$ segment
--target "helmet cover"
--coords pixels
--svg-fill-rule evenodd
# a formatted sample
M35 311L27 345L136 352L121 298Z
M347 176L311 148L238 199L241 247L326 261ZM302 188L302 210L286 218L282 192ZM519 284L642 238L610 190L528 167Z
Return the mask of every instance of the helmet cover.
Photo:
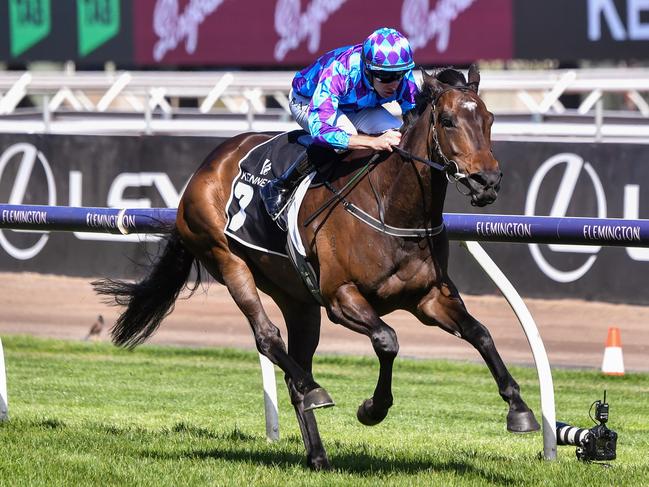
M403 71L413 69L415 65L410 44L406 37L394 29L385 27L377 30L370 35L363 43L363 61L368 69L374 71Z

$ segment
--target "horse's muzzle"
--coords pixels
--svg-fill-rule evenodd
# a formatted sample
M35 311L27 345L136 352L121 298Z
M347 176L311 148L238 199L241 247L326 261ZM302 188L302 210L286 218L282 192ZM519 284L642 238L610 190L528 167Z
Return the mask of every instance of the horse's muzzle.
M480 172L469 175L467 183L470 189L471 204L474 206L483 207L494 202L497 198L498 193L502 177L502 172L498 171L492 171L488 172Z

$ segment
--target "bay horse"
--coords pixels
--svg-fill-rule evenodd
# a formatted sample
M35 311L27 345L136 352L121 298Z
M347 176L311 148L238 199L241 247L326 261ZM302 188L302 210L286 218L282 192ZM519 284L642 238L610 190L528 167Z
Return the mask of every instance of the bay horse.
M399 308L410 312L425 325L436 326L469 342L480 353L493 375L502 399L508 403L507 429L516 433L540 429L533 413L521 397L519 387L504 364L486 327L469 314L457 289L448 274L449 240L443 225L443 207L449 178L456 178L473 205L483 206L496 200L502 174L491 147L492 115L478 95L479 71L472 65L466 79L462 73L448 67L431 75L422 70L423 80L415 108L404 119L401 144L392 152L381 153L378 162L360 178L355 175L375 154L365 150L347 152L339 163L328 187L342 187L356 177L353 187L327 207L333 193L325 186L312 188L306 194L297 219L309 262L317 269L322 300L329 319L369 338L381 366L373 396L362 402L356 416L366 426L382 422L393 403L391 385L393 364L399 348L396 332L380 317ZM249 248L225 236L226 211L233 180L238 174L238 163L252 148L270 139L271 135L250 133L229 138L212 152L193 175L180 201L175 227L161 255L148 276L138 283L104 280L93 283L97 291L126 306L111 332L115 344L132 347L146 340L159 326L188 280L192 266L201 264L219 282L225 285L252 328L257 349L283 370L304 443L309 467L316 470L331 468L319 433L313 409L334 405L331 398L312 376L312 359L319 341L321 321L320 307L287 259ZM271 296L282 312L288 334L288 348L263 308L257 289ZM344 207L353 204L388 228L401 228L404 236L395 236L353 217Z

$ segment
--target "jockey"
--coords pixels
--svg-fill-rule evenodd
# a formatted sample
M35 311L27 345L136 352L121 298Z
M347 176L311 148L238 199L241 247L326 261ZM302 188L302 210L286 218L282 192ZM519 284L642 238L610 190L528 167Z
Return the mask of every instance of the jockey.
M290 110L296 122L311 135L314 144L341 151L349 149L372 149L376 151L392 151L392 147L399 144L401 137L399 130L402 122L387 111L382 105L388 102L397 101L403 114L414 108L418 89L412 71L415 65L409 41L399 32L390 28L382 28L375 31L361 44L339 48L324 54L311 65L295 74L289 96ZM292 191L303 177L314 169L307 160L297 160L280 176L266 184L260 191L269 214L274 220L282 212Z

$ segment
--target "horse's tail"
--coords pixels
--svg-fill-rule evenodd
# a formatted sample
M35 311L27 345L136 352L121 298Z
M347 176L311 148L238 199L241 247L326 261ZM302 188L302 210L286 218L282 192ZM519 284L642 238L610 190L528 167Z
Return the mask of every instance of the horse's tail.
M99 280L91 283L98 294L113 297L116 304L127 307L125 311L120 315L112 329L112 340L117 345L132 348L142 343L152 335L165 317L173 311L174 304L181 290L185 288L193 263L197 267L195 286L188 287L191 296L201 283L200 265L194 256L183 244L175 229L167 239L166 247L161 255L153 265L149 275L137 283L107 279Z

